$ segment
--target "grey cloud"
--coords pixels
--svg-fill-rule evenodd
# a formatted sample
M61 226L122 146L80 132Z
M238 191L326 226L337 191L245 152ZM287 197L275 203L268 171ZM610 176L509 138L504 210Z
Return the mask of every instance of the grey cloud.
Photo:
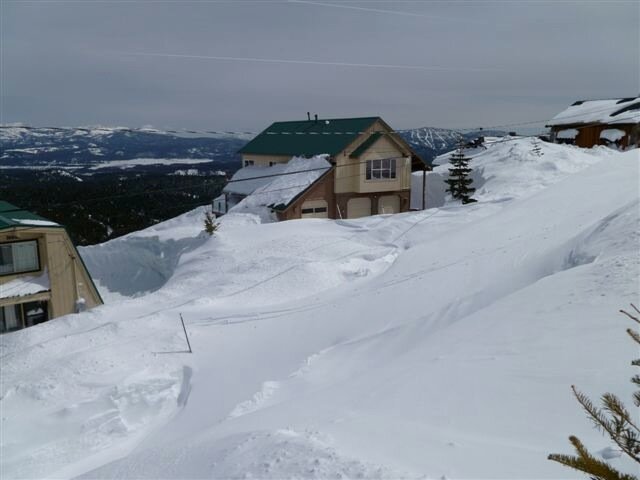
M308 110L327 116L380 114L398 129L423 125L458 127L489 125L548 118L576 99L638 94L640 87L639 5L635 2L344 2L270 2L71 2L2 2L2 122L24 122L39 125L104 124L185 128L259 130L272 121L303 117ZM352 67L327 63L422 66L426 69ZM208 57L240 57L246 60L131 55L143 53ZM249 61L245 58L304 61L318 63L272 63ZM452 70L433 71L433 66Z

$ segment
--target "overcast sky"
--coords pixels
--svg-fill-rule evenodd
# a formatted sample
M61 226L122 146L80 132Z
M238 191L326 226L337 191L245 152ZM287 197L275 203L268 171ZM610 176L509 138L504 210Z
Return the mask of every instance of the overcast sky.
M2 123L21 122L40 126L111 125L259 131L273 121L305 118L308 110L322 118L380 115L395 128L426 126L457 127L491 126L549 118L577 99L634 96L640 91L640 2L478 1L331 2L327 1L1 1Z

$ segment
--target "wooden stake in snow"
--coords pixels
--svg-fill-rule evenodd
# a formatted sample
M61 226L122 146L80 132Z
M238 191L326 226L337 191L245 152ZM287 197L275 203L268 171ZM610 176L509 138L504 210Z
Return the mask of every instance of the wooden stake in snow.
M192 350L188 336L183 318L181 313L179 313L184 332L189 351L189 353L193 353Z

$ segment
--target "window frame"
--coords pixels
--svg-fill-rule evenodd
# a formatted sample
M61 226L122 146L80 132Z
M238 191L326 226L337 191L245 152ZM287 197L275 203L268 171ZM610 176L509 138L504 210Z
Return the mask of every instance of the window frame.
M397 171L398 169L397 158L386 158L384 159L374 159L366 161L365 170L365 180L375 182L384 181L384 182L397 180L398 176ZM388 161L388 166L383 165ZM376 178L375 173L379 174ZM384 176L386 171L386 176Z
M328 211L328 207L326 206L320 206L316 207L310 207L301 209L301 214L310 214L323 213L327 213Z
M8 245L11 245L23 243L34 242L36 246L35 251L36 252L37 268L29 270L14 271L4 273L0 271L0 277L24 274L38 272L42 269L40 250L40 242L36 239L28 239L26 240L22 240L6 242L0 242L0 247ZM13 256L13 250L12 253Z

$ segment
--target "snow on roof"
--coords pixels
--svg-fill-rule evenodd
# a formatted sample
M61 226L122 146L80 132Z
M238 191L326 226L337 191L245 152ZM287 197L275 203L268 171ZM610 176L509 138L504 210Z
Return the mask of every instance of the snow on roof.
M242 168L235 173L228 184L223 189L223 193L234 193L244 195L248 195L252 193L257 189L271 182L275 178L269 176L284 172L286 164L279 164L271 166L249 166Z
M600 138L605 139L611 142L615 142L620 140L625 137L626 133L622 130L613 128L614 129L605 129L600 132Z
M237 210L255 207L285 207L294 199L308 188L330 169L331 165L327 160L328 155L318 155L310 158L294 157L284 165L280 175L267 179L270 181L257 189L231 210Z
M640 123L640 97L632 97L634 98L599 100L578 101L554 117L546 126L552 126L573 124L594 123L617 124L624 123Z
M42 274L38 276L26 276L17 278L6 283L0 286L0 298L20 297L50 290L50 282L48 272L45 268Z
M55 222L47 220L29 219L11 218L12 221L22 225L39 226L59 226L59 224Z
M580 132L576 129L563 129L563 130L558 131L557 138L562 139L575 139L579 133Z
M53 222L33 213L20 208L6 201L0 200L0 229L11 228L21 226L42 226L61 227L58 223Z

